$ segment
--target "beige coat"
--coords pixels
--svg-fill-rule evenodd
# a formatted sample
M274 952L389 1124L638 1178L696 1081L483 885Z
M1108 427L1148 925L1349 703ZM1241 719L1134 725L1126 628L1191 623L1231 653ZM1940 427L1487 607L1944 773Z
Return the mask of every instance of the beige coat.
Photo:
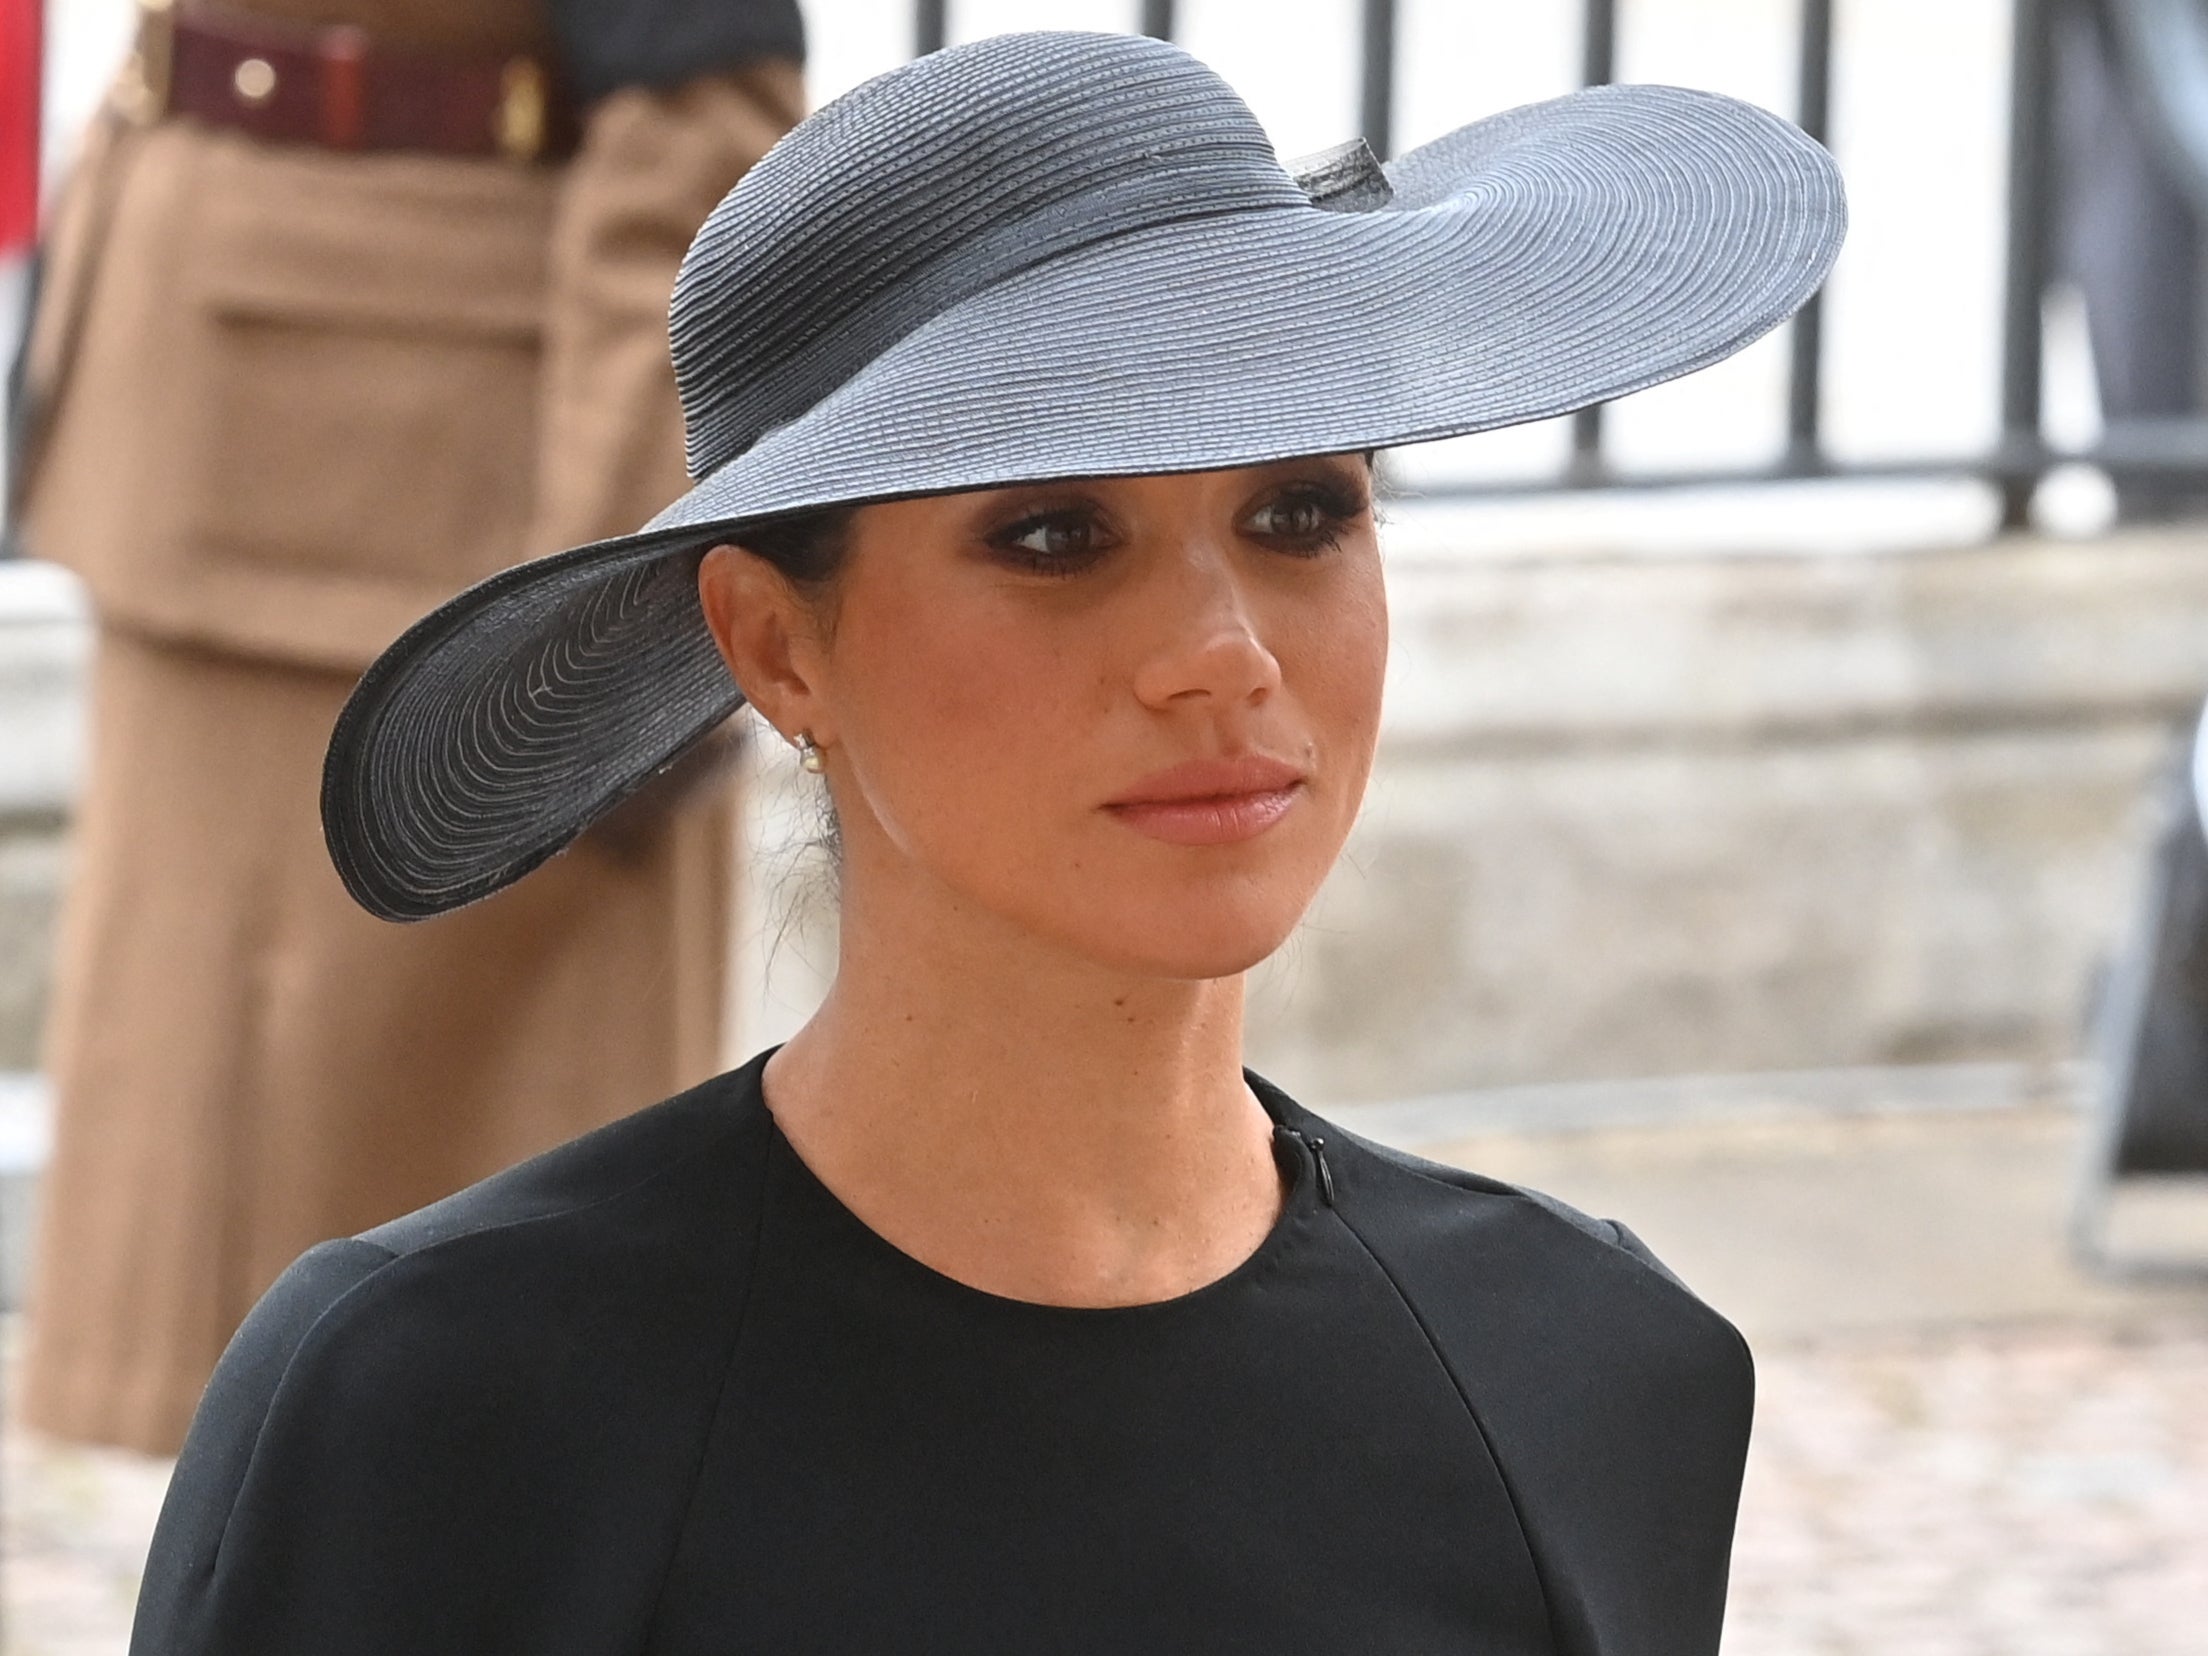
M736 176L801 114L798 71L777 62L662 93L623 91L593 109L581 153L564 167L269 146L176 122L97 133L50 228L49 294L32 347L31 386L46 414L27 496L29 544L84 577L99 621L90 777L79 820L47 1058L59 1101L21 1407L33 1425L68 1437L173 1453L212 1364L244 1311L291 1258L317 1240L371 1226L717 1069L733 848L726 789L708 788L678 809L642 801L510 892L456 915L404 928L369 919L346 899L321 848L316 798L321 746L354 675L401 628L460 587L522 557L633 528L685 486L663 317L675 266L691 231ZM448 0L354 0L349 15L433 39L471 9ZM534 25L518 0L499 0L465 44Z

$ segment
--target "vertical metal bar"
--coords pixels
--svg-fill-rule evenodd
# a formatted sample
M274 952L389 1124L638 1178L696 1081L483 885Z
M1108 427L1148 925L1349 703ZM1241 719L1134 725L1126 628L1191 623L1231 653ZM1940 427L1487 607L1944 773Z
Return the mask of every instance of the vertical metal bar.
M1359 124L1361 135L1374 155L1384 160L1392 155L1394 142L1397 21L1395 0L1364 0L1361 9L1361 79ZM1383 498L1391 498L1396 490L1391 457L1385 452L1374 455L1374 487Z
M1821 463L1822 299L1814 295L1796 317L1791 333L1788 432L1789 459L1795 466L1810 471ZM1832 70L1833 0L1802 0L1798 68L1797 121L1804 131L1821 142L1829 143Z
M1396 0L1364 0L1362 11L1362 77L1360 127L1365 140L1376 155L1384 159L1392 154L1396 57Z
M2052 186L2050 131L2051 108L2050 0L2015 0L2012 55L2001 405L2002 524L2006 529L2025 526L2041 463L2042 372L2042 305L2048 271L2048 239Z
M1143 0L1141 11L1141 33L1162 40L1173 40L1175 31L1175 0Z
M915 55L923 55L940 49L946 44L948 19L948 0L916 0L915 7L914 40Z
M1586 86L1606 85L1615 79L1616 66L1617 18L1616 0L1585 0L1583 12L1583 32L1581 72L1582 84Z
M1584 86L1606 85L1614 80L1616 68L1617 0L1584 0L1581 78ZM1602 469L1603 411L1600 404L1577 411L1572 417L1571 453L1569 474L1586 480Z

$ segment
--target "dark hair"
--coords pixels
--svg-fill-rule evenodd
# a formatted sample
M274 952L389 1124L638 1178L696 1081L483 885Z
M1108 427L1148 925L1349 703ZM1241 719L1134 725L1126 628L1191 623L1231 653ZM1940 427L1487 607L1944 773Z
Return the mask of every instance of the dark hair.
M851 527L857 507L835 506L769 519L745 529L735 543L771 565L800 592L815 598L833 583L848 554Z

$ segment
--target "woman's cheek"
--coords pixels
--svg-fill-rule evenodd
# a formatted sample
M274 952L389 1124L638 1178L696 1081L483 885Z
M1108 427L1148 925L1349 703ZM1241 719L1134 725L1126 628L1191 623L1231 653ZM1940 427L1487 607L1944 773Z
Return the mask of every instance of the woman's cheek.
M1325 761L1341 782L1338 801L1343 832L1359 808L1377 744L1381 716L1388 641L1385 602L1375 577L1355 583L1331 609L1325 625L1310 630L1297 696L1326 751Z
M949 627L914 648L891 678L866 742L882 762L876 773L893 778L897 799L883 802L918 829L923 818L939 832L978 832L978 822L997 840L1038 803L1037 792L1047 791L1050 767L1077 733L1065 728L1047 676L1049 665L982 628L964 632Z
M1341 608L1332 634L1338 643L1333 671L1343 706L1355 709L1360 720L1376 731L1389 646L1389 628L1385 595L1376 561L1362 570L1348 601Z

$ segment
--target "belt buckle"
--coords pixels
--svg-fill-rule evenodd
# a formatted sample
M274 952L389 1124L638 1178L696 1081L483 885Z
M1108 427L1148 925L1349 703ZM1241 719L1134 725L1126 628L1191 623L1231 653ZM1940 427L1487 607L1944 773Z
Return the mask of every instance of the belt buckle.
M174 0L137 0L137 27L133 52L115 88L114 102L124 117L135 124L150 125L168 112L174 51Z
M494 118L494 135L499 151L511 161L524 164L536 161L545 149L548 135L550 94L546 71L533 58L517 57L504 64L500 79L500 94Z

